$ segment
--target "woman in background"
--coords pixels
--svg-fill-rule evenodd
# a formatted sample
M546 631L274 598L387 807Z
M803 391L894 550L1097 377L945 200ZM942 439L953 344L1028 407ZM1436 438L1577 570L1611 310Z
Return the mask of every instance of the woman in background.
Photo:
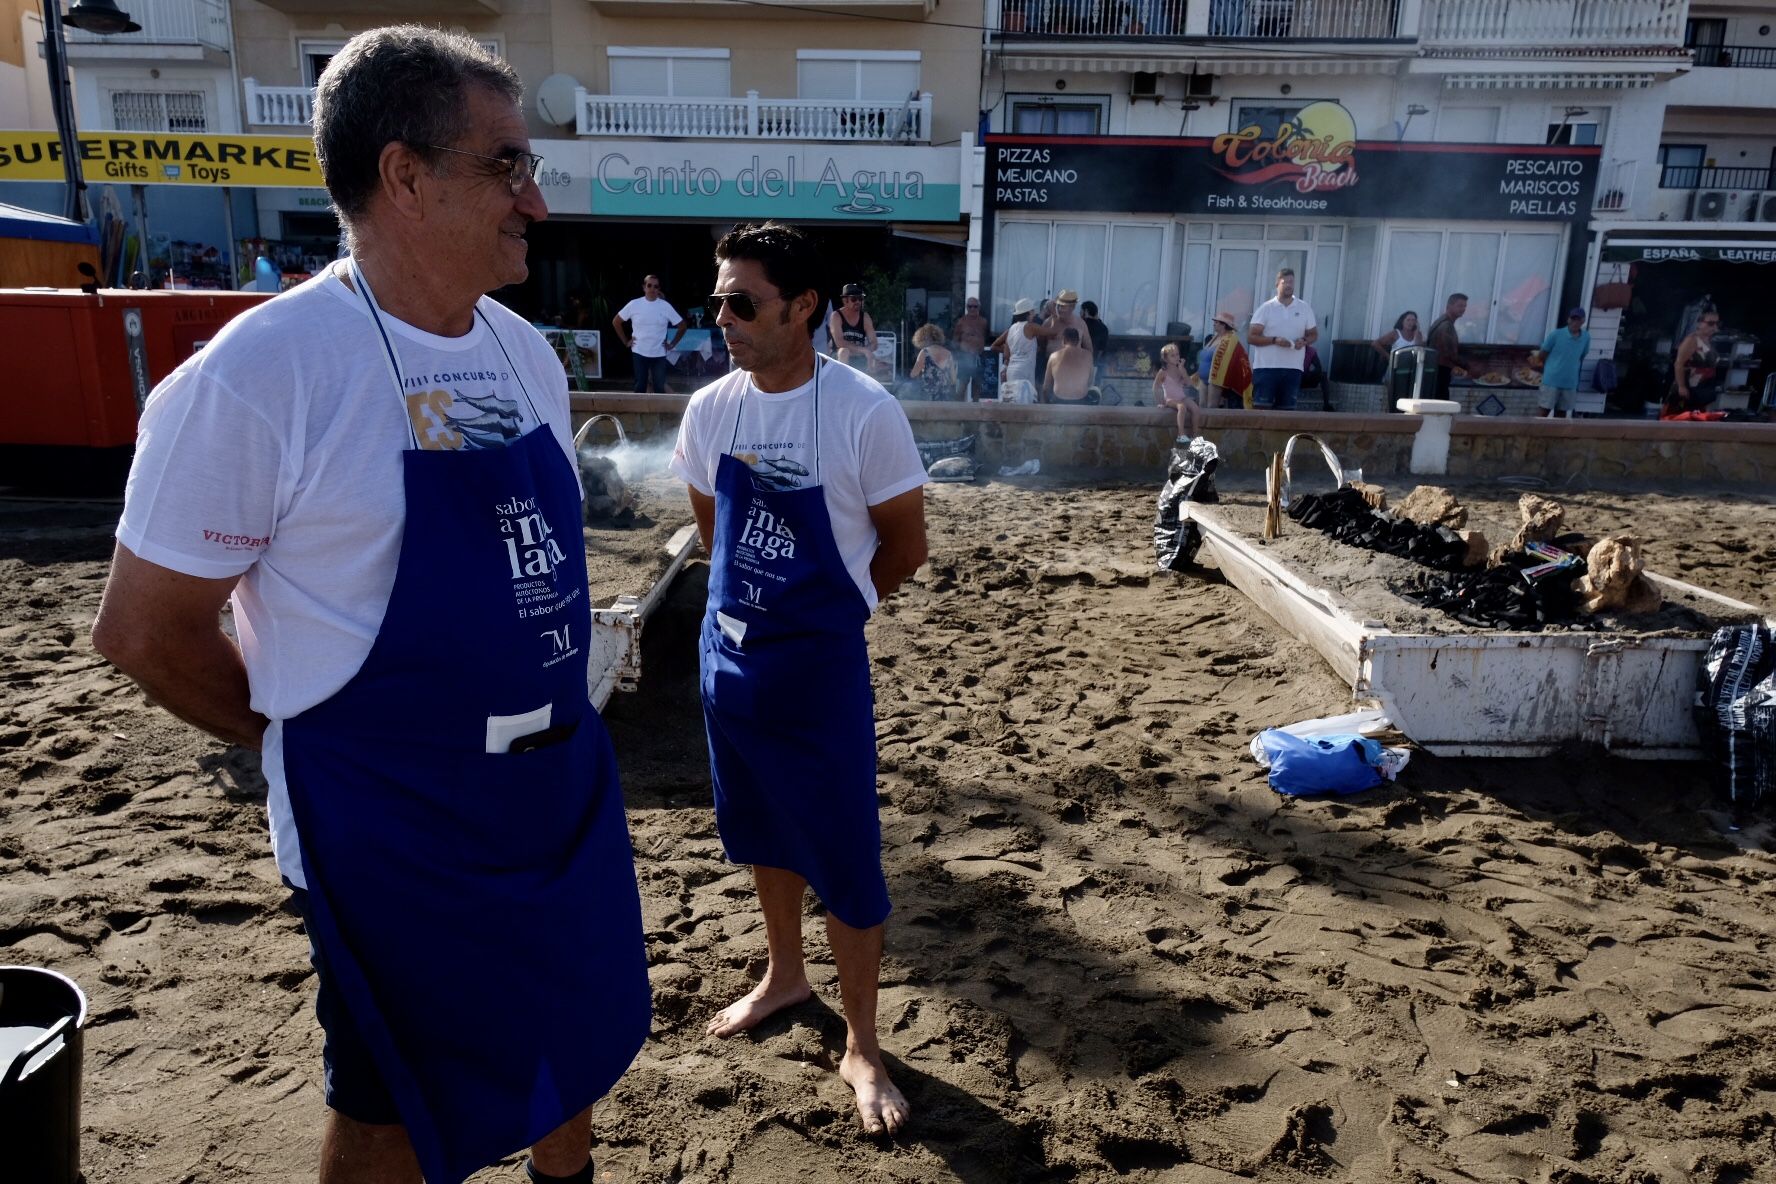
M941 401L953 398L956 390L956 364L954 354L946 347L944 331L933 323L927 323L913 333L912 341L919 351L909 375L919 383L923 398L930 401Z

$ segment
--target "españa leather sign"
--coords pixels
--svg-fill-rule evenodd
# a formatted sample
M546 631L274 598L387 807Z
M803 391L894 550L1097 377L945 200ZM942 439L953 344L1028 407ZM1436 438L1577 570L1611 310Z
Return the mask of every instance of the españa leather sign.
M83 174L89 183L107 181L120 183L280 187L320 187L323 183L310 138L299 136L268 136L99 132L78 135ZM53 132L0 131L0 181L63 181L60 141Z
M1271 137L1254 127L1209 138L1096 137L988 135L983 204L988 211L1043 211L1492 220L1581 221L1589 217L1602 149L1593 146L1485 145L1357 141L1344 109L1328 102L1314 107L1338 108L1315 117L1319 126L1307 125L1311 107L1300 114L1303 127L1286 123Z

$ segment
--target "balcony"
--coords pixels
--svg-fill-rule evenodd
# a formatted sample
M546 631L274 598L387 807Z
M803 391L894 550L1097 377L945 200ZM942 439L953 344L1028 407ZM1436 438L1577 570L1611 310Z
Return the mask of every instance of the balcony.
M1186 37L1225 40L1389 40L1398 36L1400 10L1409 0L1127 0L1001 0L996 7L989 4L988 25L1003 38L1113 38L1121 40L1175 40Z
M1776 178L1769 167L1728 167L1667 165L1660 167L1658 185L1649 217L1665 220L1688 221L1744 221L1755 217L1758 194L1776 189Z
M250 77L242 82L246 103L243 121L249 126L288 127L309 127L312 117L314 88L302 86L262 86Z
M1419 39L1427 54L1458 56L1497 56L1501 51L1516 56L1559 58L1605 54L1679 52L1684 33L1686 0L1427 0Z
M231 43L227 4L222 0L153 0L130 7L131 17L143 27L138 32L103 35L66 26L63 31L71 59L98 57L159 57L154 51L167 47L189 47L197 53L176 55L182 57L201 56L202 51L231 52Z
M706 97L616 96L591 93L581 88L576 95L577 135L609 138L642 137L674 139L742 139L809 142L930 143L933 96L926 92L904 101L840 101L760 98L754 90L739 98Z
M1758 46L1710 45L1690 47L1695 59L1695 68L1671 80L1667 88L1667 106L1674 107L1739 113L1776 110L1776 47Z

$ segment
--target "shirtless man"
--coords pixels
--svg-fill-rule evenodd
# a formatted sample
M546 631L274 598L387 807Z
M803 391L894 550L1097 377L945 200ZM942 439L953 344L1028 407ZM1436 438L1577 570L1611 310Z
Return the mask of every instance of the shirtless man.
M950 334L957 370L958 395L965 401L980 396L969 389L979 373L981 356L986 351L990 333L989 321L981 314L979 298L971 297L966 300L966 313L953 321Z
M1081 334L1078 329L1070 327L1062 331L1063 346L1049 357L1043 384L1043 402L1083 404L1091 387L1093 371L1093 353L1081 345Z

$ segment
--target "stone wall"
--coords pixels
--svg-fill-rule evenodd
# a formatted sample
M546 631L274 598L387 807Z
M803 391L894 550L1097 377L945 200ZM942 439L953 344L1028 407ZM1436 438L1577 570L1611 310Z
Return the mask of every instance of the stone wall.
M1551 479L1624 480L1776 485L1776 424L1663 423L1643 420L1458 417L1453 422L1448 467L1451 476L1535 475ZM1145 479L1164 467L1176 426L1172 411L1148 407L1078 407L906 402L904 406L917 438L935 440L976 435L975 457L991 472L1035 458L1045 473ZM1205 412L1205 435L1217 445L1229 469L1257 472L1296 433L1311 433L1328 444L1347 467L1361 467L1366 476L1382 478L1406 474L1419 417L1393 414L1213 410ZM617 414L631 440L671 437L688 397L684 395L574 394L575 426L596 412Z

